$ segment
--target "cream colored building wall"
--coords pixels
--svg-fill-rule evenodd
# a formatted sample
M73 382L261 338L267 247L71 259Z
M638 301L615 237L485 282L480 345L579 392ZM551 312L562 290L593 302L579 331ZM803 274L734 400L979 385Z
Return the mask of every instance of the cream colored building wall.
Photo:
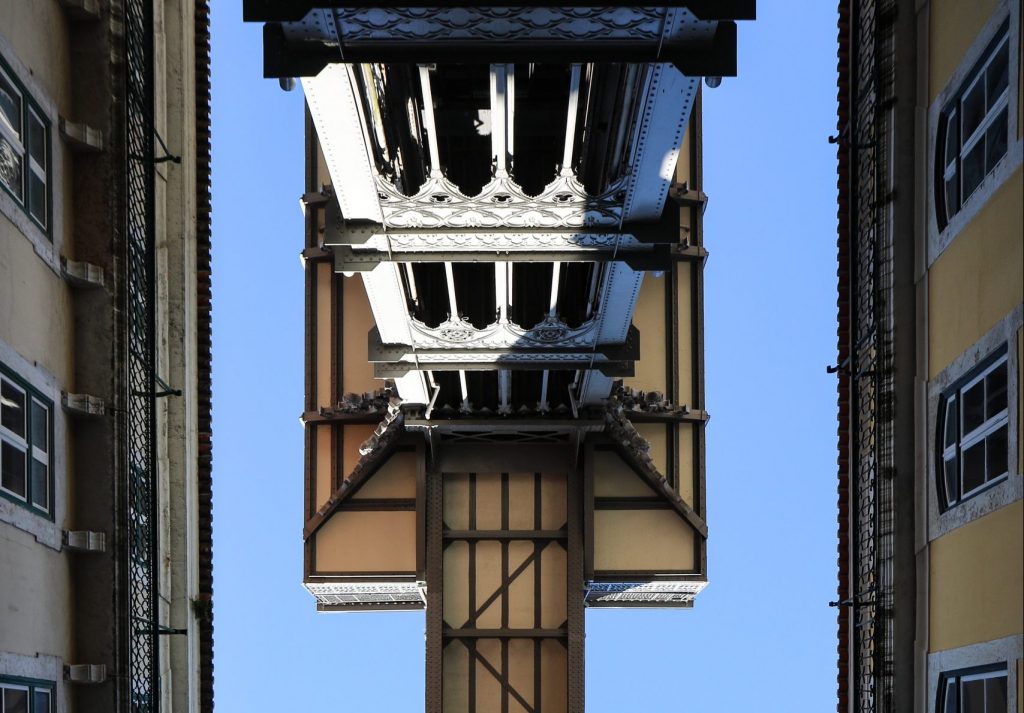
M927 98L926 157L921 168L922 205L927 209L920 222L923 233L919 298L925 305L920 325L923 357L919 362L928 397L918 429L919 499L926 500L916 511L927 519L920 555L926 563L925 576L919 579L919 631L924 633L919 710L934 710L941 673L983 665L1006 663L1011 699L1021 711L1021 662L1024 651L1024 512L1021 468L1023 387L1021 324L1024 319L1024 231L1021 110L1020 2L1012 0L983 0L968 3L955 0L932 0L922 4L928 40L921 44L925 69L920 95ZM959 91L1000 25L1009 25L1010 83L1008 151L945 229L939 232L935 218L936 134L941 111ZM1009 401L1009 476L985 491L943 512L938 502L936 430L941 394L1002 345L1008 350Z
M61 391L74 391L72 293L59 273L59 256L69 241L70 222L71 156L59 134L59 117L70 112L69 49L67 23L57 0L0 0L0 54L6 70L40 109L50 125L50 195L53 206L49 235L33 223L17 202L0 188L0 362L53 402L51 413L54 427L53 458L54 516L53 521L5 499L0 501L0 676L18 675L55 682L57 690L57 711L69 711L60 680L61 667L75 659L71 558L61 547L61 530L69 526L71 476L66 435L69 423L61 407Z
M181 163L167 162L158 165L156 181L157 319L157 370L173 389L182 389L183 396L158 399L158 459L161 511L161 620L167 627L187 629L188 635L161 637L161 656L163 709L191 713L199 710L199 630L192 603L199 593L198 550L198 414L197 409L198 369L196 307L196 256L195 93L194 2L190 0L159 0L154 3L155 115L156 129L172 153L181 157Z

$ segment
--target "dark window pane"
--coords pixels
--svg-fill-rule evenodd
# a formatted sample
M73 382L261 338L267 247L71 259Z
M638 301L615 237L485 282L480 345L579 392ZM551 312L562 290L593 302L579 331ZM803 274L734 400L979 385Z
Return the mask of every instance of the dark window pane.
M31 492L33 504L43 509L49 509L49 493L48 470L47 464L41 462L32 458L32 488Z
M959 209L959 197L958 193L959 187L959 180L955 171L945 183L945 200L946 216L947 220L955 214Z
M1008 136L1008 109L1004 108L994 120L987 130L985 139L986 149L986 173L991 172L999 160L1006 154Z
M985 483L985 446L983 440L962 451L962 494L967 494Z
M51 713L51 695L49 691L37 689L34 693L33 698L33 709L32 713Z
M26 460L24 452L4 441L0 447L0 484L5 489L22 497L26 495Z
M1004 675L987 679L986 684L987 704L986 713L1006 713L1008 707L1007 684L1007 677Z
M985 713L984 695L985 679L976 679L969 681L963 681L961 687L961 698L962 696L961 709L961 713Z
M1007 409L1007 366L1005 362L986 376L986 419L989 419Z
M955 396L949 398L946 403L945 416L945 427L944 446L948 448L956 443L957 437L956 399Z
M947 681L945 689L943 705L943 713L958 713L957 708L957 683L956 679L951 679Z
M1004 425L986 438L987 479L991 480L1008 472L1008 426Z
M3 689L4 699L4 713L28 713L28 694L27 690L23 690L10 688Z
M21 125L22 107L20 94L15 90L13 86L1 72L0 75L0 121L4 121L13 131L19 138L21 134Z
M46 192L46 185L35 172L29 171L29 199L28 201L30 214L42 225L46 226L47 199Z
M31 438L33 446L45 452L49 451L48 444L49 435L48 420L48 409L37 402L32 401L32 429Z
M962 410L962 428L961 434L964 438L985 421L984 410L984 381L979 381L961 394Z
M955 456L944 462L945 483L947 504L952 505L958 500L958 478L957 467L958 461Z
M25 408L26 398L25 393L9 382L3 381L0 387L0 425L21 437L25 438Z
M1008 86L1008 44L1004 44L995 54L993 60L986 71L987 99L987 108L991 109Z
M985 141L978 141L964 157L962 163L962 199L965 203L985 176Z
M945 160L944 165L948 168L955 163L959 154L960 146L958 129L957 114L953 110L947 119L945 145Z
M961 103L961 118L962 140L965 144L981 124L986 114L984 95L984 81L978 81L964 96Z
M30 155L45 172L46 166L46 131L44 126L34 114L30 113L28 123L28 138L27 147Z

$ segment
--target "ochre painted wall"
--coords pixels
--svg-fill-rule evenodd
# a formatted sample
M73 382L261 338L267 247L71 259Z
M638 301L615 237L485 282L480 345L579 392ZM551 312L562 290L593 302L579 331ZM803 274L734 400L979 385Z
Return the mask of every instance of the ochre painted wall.
M929 102L933 101L948 83L954 71L999 3L995 0L931 0L929 14Z
M959 528L930 543L929 596L929 650L935 652L1024 633L1024 562L1019 555L1021 543L1024 539L1024 501L1020 500Z
M597 510L594 515L594 567L596 572L622 570L627 571L648 571L665 573L692 570L694 566L694 530L673 510Z
M1024 171L1018 169L989 200L984 207L929 269L928 290L929 377L933 378L1024 300L1024 216L1021 207Z
M368 333L374 324L372 314L362 281L354 278L338 278L343 286L343 329L342 392L347 393L360 393L369 392L382 387L383 383L374 379L372 365L368 360Z
M412 511L386 511L382 512L342 511L330 518L316 535L315 546L315 572L370 572L411 573L415 571L416 516Z

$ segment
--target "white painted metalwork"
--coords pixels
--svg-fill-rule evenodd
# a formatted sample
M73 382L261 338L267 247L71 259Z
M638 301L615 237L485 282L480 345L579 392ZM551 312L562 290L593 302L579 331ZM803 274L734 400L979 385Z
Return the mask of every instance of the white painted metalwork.
M303 88L308 106L343 214L348 219L359 219L380 222L384 219L376 188L377 173L367 149L369 145L364 129L351 75L352 67L340 64L330 64L317 77L303 78Z
M561 266L561 262L552 262L552 276L549 301L549 317L555 317L557 313L557 301L559 289Z
M672 66L663 64L648 65L643 101L635 131L623 217L623 221L651 221L660 218L674 176L679 150L699 85L699 77L686 77Z
M305 582L304 586L308 592L314 596L319 604L331 606L344 605L403 604L417 605L425 602L421 589L415 582L404 583L367 581L358 583L342 582Z
M512 410L510 405L511 373L508 369L500 369L498 372L498 383L499 401L498 414L505 415L511 414Z
M618 603L627 606L640 602L648 602L662 604L678 604L683 605L692 604L697 595L707 586L707 581L659 581L655 582L587 582L586 601L591 604L614 605Z
M605 252L614 251L617 246L620 251L651 251L654 245L639 242L633 235L608 232L590 232L583 230L576 232L504 232L470 231L464 232L423 230L412 232L381 232L373 234L364 242L353 244L354 248L396 253L409 252L498 251L504 252L529 251L560 251Z
M573 153L579 101L579 94L581 70L581 64L571 64L569 96L563 153L560 171L560 176L574 176L573 165Z
M579 348L622 342L603 342L598 340L598 320L592 318L576 328L570 327L555 315L549 314L542 321L530 328L524 328L509 321L498 321L483 328L476 328L467 318L453 317L432 328L414 318L409 318L412 340L404 343L419 349L457 348L464 349L565 348Z
M460 318L454 282L453 266L451 262L445 262L444 265L449 306L449 320L454 320Z
M626 339L644 275L643 271L634 271L622 262L611 262L605 272L603 287L598 307L598 317L600 324L598 335L598 344L622 343Z
M398 263L382 262L369 271L361 272L373 316L383 342L387 344L399 343L406 344L411 343L412 335L407 318L408 310L400 277Z
M491 146L494 177L500 179L508 178L506 144L508 119L506 65L502 64L491 64L489 75L490 86Z
M509 271L510 263L496 262L494 266L495 272L495 290L496 304L498 308L498 323L503 324L508 323L509 291L510 278Z
M453 182L442 176L431 175L415 195L407 196L379 174L375 179L384 224L393 228L491 228L508 227L549 228L595 226L617 226L621 224L626 182L617 183L598 196L590 195L574 175L558 175L538 196L530 196L508 176L493 178L476 196L466 196Z
M430 163L429 174L432 178L441 178L440 160L437 142L437 134L430 81L430 69L425 66L419 66L419 72L422 100L424 129L427 137L428 151Z

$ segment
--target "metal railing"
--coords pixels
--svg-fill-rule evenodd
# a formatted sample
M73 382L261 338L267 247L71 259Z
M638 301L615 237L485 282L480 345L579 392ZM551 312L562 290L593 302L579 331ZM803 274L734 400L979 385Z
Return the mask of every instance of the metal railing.
M126 94L126 190L125 223L127 310L127 359L126 458L127 540L124 566L127 572L127 684L130 708L133 713L149 713L159 711L158 556L156 446L155 298L154 279L155 190L153 104L153 13L151 0L128 0L124 3Z
M861 0L854 3L853 122L849 138L853 161L854 193L852 243L853 313L850 360L852 449L851 478L852 557L851 570L853 710L859 713L887 713L893 710L893 565L894 505L892 329L892 310L891 151L893 76L892 0Z

